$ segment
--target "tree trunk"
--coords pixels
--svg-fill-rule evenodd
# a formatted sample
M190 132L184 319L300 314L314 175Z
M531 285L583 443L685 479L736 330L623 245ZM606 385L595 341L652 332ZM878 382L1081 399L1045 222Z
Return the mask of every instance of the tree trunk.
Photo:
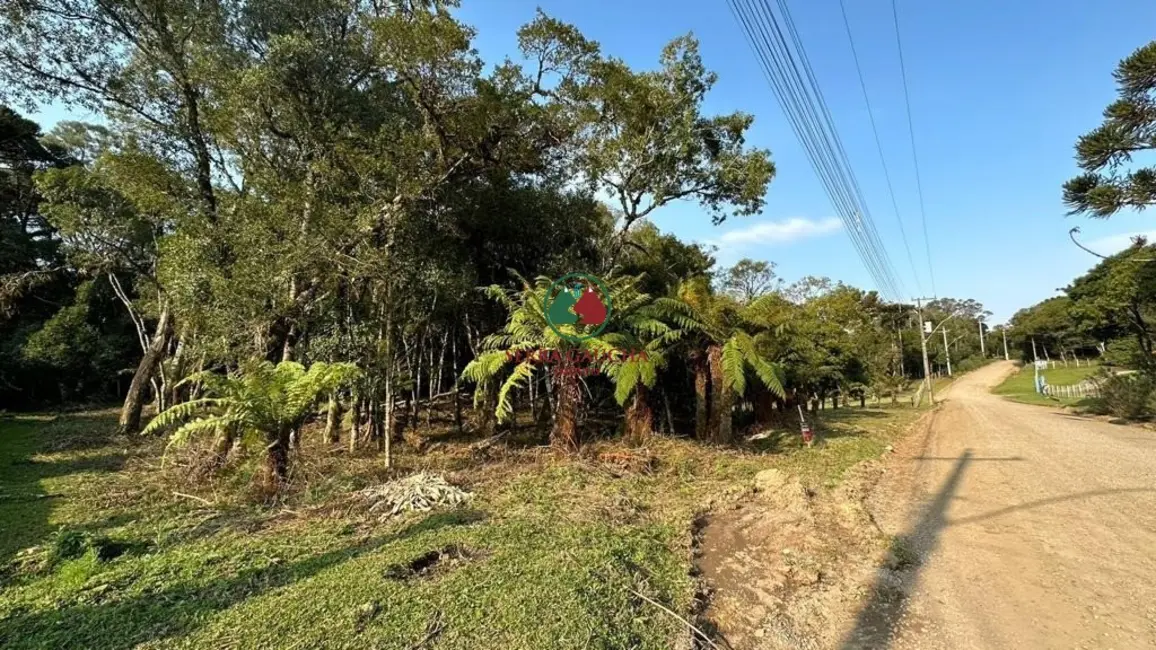
M695 383L695 393L696 397L695 410L695 435L697 439L705 441L710 438L709 405L709 369L705 357L699 354L692 359Z
M365 433L364 440L377 445L379 450L382 448L382 443L377 437L380 430L380 417L381 413L377 396L372 396L366 400Z
M223 466L234 443L234 433L232 429L227 428L221 430L217 435L214 441L213 448L213 456L209 462L209 471L213 471Z
M625 421L626 427L626 441L628 445L639 446L646 443L652 435L653 413L649 400L649 389L640 382L633 395L632 400L627 408Z
M754 413L756 422L761 425L767 425L773 420L775 396L770 390L762 386L756 386L754 398Z
M395 395L391 392L386 395L384 414L384 421L383 442L384 462L387 469L392 468L392 450L394 439L393 431L394 423Z
M710 431L712 441L719 444L728 444L731 440L731 413L732 405L730 392L725 385L722 366L721 347L717 345L710 345L707 354L710 371L711 394Z
M666 424L667 424L668 434L672 436L675 434L675 428L672 410L670 404L669 395L666 390L662 390L665 410Z
M349 452L352 453L356 452L362 428L364 412L364 400L357 396L354 401L351 419L351 426L348 438Z
M341 403L336 392L330 394L328 406L325 433L324 439L326 443L333 444L339 443L340 439L342 412Z
M577 376L560 367L561 372L555 371L554 378L556 397L556 405L554 421L551 433L551 444L558 450L570 452L574 452L578 450L580 443L578 432L578 414L581 398L581 390Z
M183 402L182 395L183 391L176 386L188 375L185 368L186 356L187 326L182 326L177 338L176 347L173 357L173 363L174 377L170 380L166 378L165 385L167 396L165 403L170 406Z
M429 345L428 354L430 366L427 376L427 385L428 387L426 405L427 404L425 426L427 431L431 428L432 422L432 415L434 407L434 397L437 393L435 392L438 387L435 386L435 356L433 346Z
M147 391L154 372L161 359L168 336L170 313L167 303L164 302L156 330L135 372L124 403L119 420L118 431L123 434L135 434L141 430L141 415Z
M289 464L289 453L290 431L286 428L273 435L269 441L266 450L266 465L263 480L266 493L270 495L277 493L285 484L288 476Z
M458 362L457 345L457 336L455 335L453 339L452 348L453 388L454 423L456 432L461 433L463 429L463 422L461 405L460 400L460 378Z

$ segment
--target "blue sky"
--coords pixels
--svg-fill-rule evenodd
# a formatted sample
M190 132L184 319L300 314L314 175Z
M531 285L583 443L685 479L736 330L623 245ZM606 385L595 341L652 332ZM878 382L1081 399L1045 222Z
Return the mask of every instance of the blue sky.
M1078 171L1072 157L1074 139L1097 124L1102 110L1115 96L1111 73L1117 61L1156 36L1156 4L1148 0L971 0L967 2L898 1L929 233L938 295L980 299L1002 322L1018 309L1050 296L1097 260L1070 244L1067 229L1079 224L1086 244L1126 245L1126 233L1156 230L1153 214L1120 215L1106 221L1064 216L1059 186ZM655 67L660 48L672 37L692 31L700 39L704 61L721 76L705 107L712 112L747 111L757 116L749 141L771 150L778 169L763 214L714 226L693 204L668 206L653 217L661 228L687 238L718 243L723 264L745 256L774 261L788 281L804 275L823 275L866 287L871 281L845 234L837 226L834 212L725 2L698 0L464 0L461 16L478 29L477 46L490 61L516 52L515 30L541 6L548 14L574 24L611 53L638 67ZM895 221L837 0L791 0L789 5L856 174L896 270L911 294L918 290ZM846 0L850 22L924 295L931 294L889 0Z
M1115 97L1111 72L1119 60L1156 36L1156 4L1148 0L970 0L966 2L898 1L937 295L981 300L1000 323L1017 310L1052 295L1097 260L1070 244L1067 229L1079 225L1084 243L1104 249L1126 245L1128 233L1156 231L1153 214L1121 214L1107 221L1065 216L1059 186L1078 171L1071 155L1076 137L1098 124L1102 109ZM806 275L823 275L863 287L872 285L762 74L739 26L722 0L464 0L460 16L479 31L475 45L489 62L516 55L515 29L533 19L536 7L572 24L635 67L654 67L661 47L672 38L692 31L700 40L704 61L721 76L705 107L711 114L742 110L757 116L749 142L771 150L778 170L762 214L714 226L693 203L667 206L652 217L661 228L684 238L717 244L722 264L746 257L774 261L787 281ZM846 0L850 21L919 278L918 285L903 248L883 176L837 0L789 0L793 16L887 251L908 292L931 296L889 0ZM64 114L57 109L37 116L46 129Z

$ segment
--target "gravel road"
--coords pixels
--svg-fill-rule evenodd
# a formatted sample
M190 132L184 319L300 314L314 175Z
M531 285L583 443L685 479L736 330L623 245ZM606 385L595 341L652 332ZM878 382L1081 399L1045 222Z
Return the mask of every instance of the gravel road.
M1013 403L988 392L1014 368L1002 361L966 375L951 387L924 432L911 437L895 450L888 472L867 504L880 528L898 538L890 569L881 569L866 603L838 647L919 649L1156 648L1156 432L1076 416L1054 409Z

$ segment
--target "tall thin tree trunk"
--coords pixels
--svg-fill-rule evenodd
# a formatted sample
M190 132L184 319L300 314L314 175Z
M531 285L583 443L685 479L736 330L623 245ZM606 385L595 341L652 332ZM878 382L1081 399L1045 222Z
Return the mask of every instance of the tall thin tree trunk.
M122 434L135 434L141 430L141 415L147 390L153 375L161 359L168 337L170 322L170 311L166 301L162 307L156 330L135 372L119 418L118 429Z
M328 403L326 425L324 438L326 443L331 444L335 444L340 442L342 411L340 400L336 390L330 394Z
M672 411L668 392L664 389L662 392L665 412L667 431L668 435L675 435L675 429Z
M695 406L695 435L697 439L705 441L710 438L709 401L709 366L705 357L699 353L692 360L694 373L696 401Z
M381 437L381 447L384 457L384 465L386 469L390 469L392 465L393 436L391 432L393 416L393 398L391 394L386 399L384 419L385 424Z
M351 417L351 427L348 438L349 452L351 453L356 452L362 428L364 413L364 400L359 396L354 399Z
M460 387L460 381L457 348L457 337L453 338L452 362L453 372L453 396L454 418L455 430L460 433L463 428L462 410L459 397Z
M167 396L166 403L169 407L183 401L180 394L182 391L176 387L187 374L185 366L188 333L187 326L183 325L178 335L172 365L175 377L166 379L165 388Z
M377 437L380 430L380 419L381 413L376 395L371 395L366 401L366 413L364 441L377 445L379 451L383 447L382 443Z
M394 393L391 379L387 377L385 396L385 403L383 416L384 424L382 448L385 457L384 462L387 469L392 466L392 446L394 439L394 430L396 427L394 421L395 393Z
M427 397L426 420L425 424L427 432L431 428L434 405L434 398L436 394L434 360L435 358L432 344L428 349L430 366L428 374L428 390Z

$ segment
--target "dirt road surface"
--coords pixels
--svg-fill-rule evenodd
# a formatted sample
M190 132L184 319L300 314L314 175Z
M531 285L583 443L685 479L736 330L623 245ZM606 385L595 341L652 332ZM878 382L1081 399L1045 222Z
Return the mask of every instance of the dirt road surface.
M901 569L880 569L862 607L834 648L967 649L1156 648L1156 432L1078 417L1058 410L1012 403L988 392L1014 369L1009 363L997 363L964 376L952 386L925 431L906 440L891 458L888 469L866 505L883 532L897 536Z

